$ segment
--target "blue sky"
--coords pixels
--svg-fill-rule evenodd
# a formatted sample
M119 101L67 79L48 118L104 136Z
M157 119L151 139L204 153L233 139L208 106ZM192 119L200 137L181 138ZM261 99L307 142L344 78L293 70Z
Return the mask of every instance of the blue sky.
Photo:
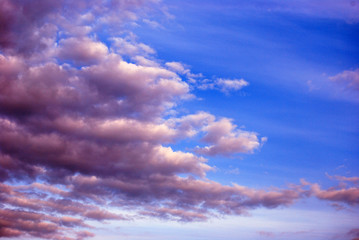
M325 173L345 174L344 169L337 172L336 168L345 164L347 174L356 174L350 170L358 169L358 109L356 92L341 91L340 86L333 84L328 78L348 69L356 69L358 65L359 48L358 43L358 24L349 23L345 19L334 19L330 17L267 10L262 8L249 10L241 8L239 3L228 1L221 3L214 1L196 2L188 1L172 2L168 3L175 19L164 21L163 28L152 28L145 25L133 30L137 35L156 50L159 58L168 61L174 60L190 65L193 72L200 72L208 78L222 77L231 78L243 78L251 84L238 92L234 92L227 95L217 91L208 91L194 90L200 100L184 103L184 108L194 111L203 110L234 119L236 124L258 132L269 139L260 151L252 155L241 156L242 160L214 159L216 166L246 168L241 174L255 175L257 180L254 184L258 184L264 172L275 179L277 183L303 178L327 180ZM263 187L267 182L266 177L262 181ZM286 173L291 169L296 169L291 174Z
M57 2L0 0L0 24L6 27L0 30L0 120L0 217L0 237L7 239L139 239L240 239L247 240L272 239L359 240L359 73L359 0L225 1L154 0L148 1L97 0L72 2L65 0Z

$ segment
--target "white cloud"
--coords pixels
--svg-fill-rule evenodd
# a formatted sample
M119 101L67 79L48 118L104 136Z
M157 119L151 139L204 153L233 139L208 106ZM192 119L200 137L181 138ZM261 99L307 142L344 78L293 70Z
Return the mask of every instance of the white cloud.
M226 94L233 91L237 91L243 88L244 87L249 85L249 82L248 82L243 79L233 79L217 78L217 79L213 81L208 79L203 80L198 86L198 88L202 90L213 89L218 90Z

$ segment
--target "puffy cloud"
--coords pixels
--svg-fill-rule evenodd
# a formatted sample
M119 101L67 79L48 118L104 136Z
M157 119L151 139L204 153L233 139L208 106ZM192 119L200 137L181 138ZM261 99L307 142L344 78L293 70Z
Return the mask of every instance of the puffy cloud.
M61 8L63 1L58 1L52 2L37 0L31 2L25 1L16 1L4 0L0 2L0 21L1 25L0 34L0 47L4 50L14 53L30 54L43 49L47 47L46 39L52 37L56 30L53 24L47 23L45 19L50 15L55 13Z
M236 125L232 124L231 120L226 118L222 118L221 120L211 123L202 130L208 133L202 139L205 143L210 143L211 145L201 148L199 147L195 150L199 153L207 155L229 155L239 153L249 153L260 147L260 143L256 133L236 129Z
M131 57L147 55L156 53L154 52L156 51L149 46L145 44L136 42L134 38L135 37L129 37L125 38L115 37L117 38L112 38L113 44L114 42L113 46L116 51L117 52L122 55L126 55Z
M126 218L106 212L95 205L110 201L112 206L139 208L139 214L183 221L204 220L214 211L224 214L240 214L251 208L262 206L272 207L289 204L299 197L294 190L273 192L260 191L252 192L245 188L223 186L217 183L193 178L180 178L175 174L183 174L203 178L211 168L203 157L199 157L192 153L173 150L161 144L196 135L204 131L208 133L203 139L215 145L223 138L239 138L234 126L227 120L228 127L221 131L217 129L227 122L223 120L216 121L216 117L205 112L169 119L162 119L163 112L175 104L176 100L188 94L189 88L175 73L160 67L145 67L125 62L117 55L108 53L99 63L78 69L52 62L34 66L29 65L20 57L2 57L3 67L1 82L5 87L1 92L1 109L0 128L2 133L0 137L1 152L0 159L2 180L14 181L23 179L34 182L31 186L38 193L59 195L63 199L29 197L10 191L7 195L2 197L2 202L19 209L11 214L43 211L49 214L42 214L39 223L49 221L48 217L53 213L77 215L83 219L93 219L97 220ZM30 235L46 238L55 237L62 234L64 226L70 227L77 223L79 227L87 227L86 224L66 218L61 220L52 219L53 230L43 235L35 226L32 231L8 225L4 234ZM64 190L35 182L39 178L51 184L60 184L68 190ZM85 200L94 202L93 206L80 202Z
M143 56L136 56L132 58L137 64L144 66L154 67L158 67L159 65L156 61L149 59Z
M198 135L207 146L197 148L196 152L205 155L230 155L240 153L250 153L261 146L256 133L237 129L230 119L217 117L209 113L202 112L174 117L167 116L167 110L175 110L176 103L190 96L190 86L177 74L193 75L177 62L162 63L149 56L155 52L147 45L134 41L131 36L122 38L110 36L106 41L99 41L93 31L103 25L111 33L121 26L124 19L135 22L140 16L140 12L153 1L104 1L100 0L84 1L5 1L1 3L0 57L0 170L1 237L38 237L48 239L81 239L94 236L82 228L91 228L85 220L127 220L143 215L183 221L204 220L213 215L230 214L242 214L253 208L286 206L307 195L300 185L283 189L259 190L238 185L226 186L206 178L206 173L213 169L204 157L168 146L182 139ZM224 91L237 90L247 84L244 80L221 80L216 81L216 86ZM126 216L112 213L107 209L113 207L132 209L135 216ZM19 186L20 182L27 182L26 186ZM316 193L325 198L320 189ZM128 57L135 62L127 61Z
M179 78L175 73L160 67L153 67L141 66L123 61L114 55L110 55L108 59L100 64L87 67L82 70L82 76L88 80L92 86L96 87L105 97L111 97L111 100L118 99L112 103L117 106L123 115L127 113L130 117L151 118L156 117L169 107L172 107L176 98L184 98L188 93L189 89L188 85Z
M13 1L7 0L0 1L0 21L1 25L0 34L0 47L10 53L14 54L19 53L28 56L41 52L52 47L55 43L57 33L64 35L70 35L83 37L91 33L93 29L106 26L112 30L118 31L124 21L136 21L140 13L159 2L155 0L146 1L142 0L133 0L129 1L117 0L112 1L102 0L85 0L71 1L67 0L51 1L36 0L32 1L25 1L17 0ZM73 49L77 55L80 54L78 49Z
M195 114L191 114L175 119L169 119L167 122L168 125L177 129L179 134L184 137L191 137L197 134L201 129L202 128L215 120L215 116L211 114L204 112L199 112Z
M249 83L243 79L223 79L221 78L216 80L216 84L220 89L220 90L224 92L235 91L239 90L244 87L249 85Z
M73 190L73 194L82 194L88 192L88 188L92 190L90 198L100 195L109 195L109 193L115 193L112 204L116 206L132 206L133 209L139 209L139 213L142 214L174 219L185 221L205 219L212 215L223 214L242 214L251 209L262 206L272 208L283 205L288 205L297 199L303 196L304 191L300 191L296 188L284 190L275 190L269 191L252 189L237 185L231 186L225 186L215 182L207 180L199 180L192 177L164 176L157 174L146 177L148 179L131 179L131 182L117 178L100 178L81 176L76 176L71 179L74 186Z
M0 233L0 237L20 237L29 236L47 239L62 239L64 233L68 236L70 236L77 233L73 231L72 228L84 226L82 220L68 217L60 218L47 215L30 211L26 211L16 210L4 208L0 210L1 216L0 222L1 224ZM73 237L69 237L66 239L78 239Z
M99 221L104 220L110 220L112 219L123 220L127 218L117 214L111 213L98 207L95 205L85 204L71 199L71 191L65 191L58 189L58 187L56 193L49 194L43 186L50 188L56 188L52 186L44 185L33 184L29 186L20 186L12 187L11 185L1 184L1 188L6 190L0 194L3 204L11 205L13 207L17 207L33 211L50 212L55 212L63 215L80 216ZM70 218L67 216L62 216L62 221L81 223L80 226L89 227L78 219ZM63 198L54 198L57 195Z
M320 199L339 202L343 202L346 203L350 205L354 205L359 204L359 188L355 187L345 188L335 189L321 190L319 186L320 185L314 184L312 187L312 192L316 197Z
M58 55L60 59L70 60L77 64L82 65L82 64L86 65L98 62L104 59L108 52L107 46L100 42L94 41L88 38L69 38L60 41L60 47Z
M166 62L165 65L171 70L181 74L189 73L189 69L186 68L182 63L178 62Z
M14 125L6 127L4 123L1 127L3 133L0 138L0 143L2 147L2 152L5 154L4 158L10 156L25 164L17 170L28 171L33 169L27 165L44 166L54 169L59 168L67 171L73 174L77 172L102 176L110 175L117 176L135 175L138 176L154 173L159 173L167 175L177 173L193 173L202 176L211 168L208 165L204 164L205 160L190 153L174 152L171 148L149 143L142 139L133 139L133 144L129 139L121 141L114 139L114 141L104 141L101 143L95 143L102 138L90 140L71 139L72 135L67 137L55 134L37 134L26 133L26 130ZM2 165L9 167L4 175L11 174L12 165Z
M1 215L0 224L0 237L11 237L30 236L48 239L63 239L64 235L69 237L65 239L78 239L79 235L83 239L94 235L86 231L77 231L76 228L93 228L83 221L86 219L101 221L106 220L125 220L123 216L111 213L94 205L89 204L85 204L70 198L70 192L64 191L53 186L36 183L29 186L13 186L5 184L0 184L1 193L0 194L1 203L4 206L11 206L11 208L3 207L0 211ZM47 193L50 188L52 194Z

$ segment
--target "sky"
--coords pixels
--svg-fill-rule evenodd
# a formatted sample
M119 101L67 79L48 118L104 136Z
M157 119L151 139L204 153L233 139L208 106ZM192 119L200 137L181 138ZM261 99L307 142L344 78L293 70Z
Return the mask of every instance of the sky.
M239 240L285 239L290 240L359 240L359 0L255 0L251 1L239 0L161 0L0 0L0 239L57 240L85 239L106 240L122 239L191 240Z

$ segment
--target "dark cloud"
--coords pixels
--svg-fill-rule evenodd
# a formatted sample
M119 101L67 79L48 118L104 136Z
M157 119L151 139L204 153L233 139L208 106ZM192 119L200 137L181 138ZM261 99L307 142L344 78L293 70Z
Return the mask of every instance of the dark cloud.
M55 13L61 8L64 1L51 1L37 0L33 1L9 0L2 0L0 3L0 47L4 50L8 51L11 53L19 53L28 55L41 50L47 47L46 39L52 37L56 30L52 24L47 24L46 18Z
M346 234L349 235L352 239L350 240L358 240L359 238L359 228L354 228L356 229L352 229Z

